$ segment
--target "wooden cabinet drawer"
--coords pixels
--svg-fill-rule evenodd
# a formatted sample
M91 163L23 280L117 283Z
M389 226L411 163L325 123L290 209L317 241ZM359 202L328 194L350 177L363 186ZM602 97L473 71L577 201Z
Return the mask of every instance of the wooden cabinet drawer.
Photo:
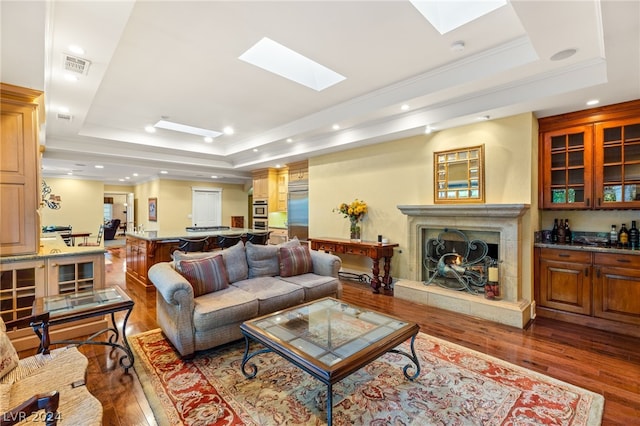
M579 251L558 249L542 248L540 251L541 258L548 260L553 260L565 262L569 262L584 263L590 264L592 259L591 253Z
M335 244L325 243L313 243L312 245L312 249L319 250L319 251L336 252L336 246Z
M610 253L594 253L594 264L599 265L619 267L626 268L640 268L640 255L630 255Z
M346 254L350 254L364 256L369 256L369 251L365 248L353 246L346 246L345 249L344 253Z

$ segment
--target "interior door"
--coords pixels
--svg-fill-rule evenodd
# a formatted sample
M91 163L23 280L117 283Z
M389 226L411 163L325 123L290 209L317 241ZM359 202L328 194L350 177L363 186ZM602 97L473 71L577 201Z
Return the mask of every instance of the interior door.
M127 193L126 218L126 232L134 232L135 228L134 193Z
M222 225L221 220L221 189L205 188L192 188L192 198L193 202L192 209L192 226L196 227L211 226L218 226Z

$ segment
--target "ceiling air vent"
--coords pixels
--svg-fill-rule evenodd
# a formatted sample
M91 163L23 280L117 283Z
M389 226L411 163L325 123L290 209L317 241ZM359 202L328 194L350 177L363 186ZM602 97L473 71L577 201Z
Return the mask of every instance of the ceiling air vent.
M57 115L57 119L59 120L70 121L68 122L72 121L73 116L69 114L59 113Z
M84 75L87 75L89 67L91 63L90 61L79 57L64 53L63 56L63 66L64 70Z

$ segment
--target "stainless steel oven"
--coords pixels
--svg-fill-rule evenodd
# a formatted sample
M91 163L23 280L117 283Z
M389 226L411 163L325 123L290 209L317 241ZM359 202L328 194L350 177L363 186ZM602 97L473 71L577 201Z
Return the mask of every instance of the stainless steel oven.
M253 217L256 218L267 218L268 216L268 205L267 200L254 200L253 205Z
M253 229L258 230L264 230L264 231L268 230L268 219L266 218L258 218L254 217L253 222Z

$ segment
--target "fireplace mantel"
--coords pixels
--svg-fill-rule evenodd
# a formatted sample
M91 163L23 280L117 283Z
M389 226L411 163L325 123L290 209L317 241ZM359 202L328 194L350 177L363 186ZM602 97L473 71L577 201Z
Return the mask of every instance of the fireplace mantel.
M473 315L523 328L534 315L530 300L522 297L522 255L524 251L521 226L522 218L529 210L530 204L457 204L455 205L397 205L398 209L407 216L408 232L407 259L409 263L409 275L407 280L399 280L395 285L394 294L398 297L421 301L426 304ZM423 283L422 271L424 230L435 228L447 228L465 231L485 231L499 234L499 271L502 297L501 301L486 301L482 295L474 295L454 290L442 289L432 285L428 286Z
M529 208L528 204L472 204L467 205L398 205L397 208L404 214L408 216L416 216L439 217L447 216L468 217L476 217L480 216L489 217L517 218L523 215Z

